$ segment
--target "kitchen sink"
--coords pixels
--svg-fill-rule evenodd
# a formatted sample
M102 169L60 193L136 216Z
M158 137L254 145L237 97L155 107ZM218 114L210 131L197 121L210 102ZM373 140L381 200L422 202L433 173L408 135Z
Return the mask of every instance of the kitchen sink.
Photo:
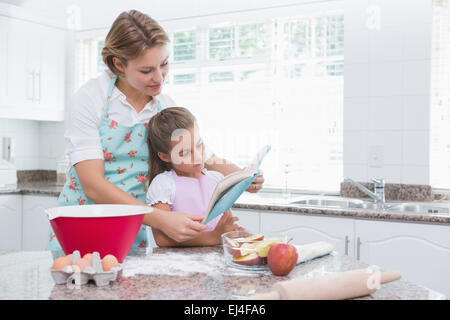
M356 208L364 204L363 200L354 199L339 197L335 197L313 196L309 196L302 199L294 201L290 203L291 205L312 206L316 207L339 208Z
M382 210L382 207L379 205L375 203L371 202L361 202L363 203L350 204L349 208L363 209L372 210ZM388 210L390 207L390 205L386 204L385 203L384 210Z
M404 212L419 213L442 214L450 214L450 204L440 203L419 203L410 202L406 203L402 203L395 205L388 209L389 211Z
M450 214L450 203L436 203L414 202L387 202L383 207L371 201L369 201L351 198L327 196L306 196L291 202L290 205L294 205L310 207L336 208L341 209L381 210L390 212L436 214Z

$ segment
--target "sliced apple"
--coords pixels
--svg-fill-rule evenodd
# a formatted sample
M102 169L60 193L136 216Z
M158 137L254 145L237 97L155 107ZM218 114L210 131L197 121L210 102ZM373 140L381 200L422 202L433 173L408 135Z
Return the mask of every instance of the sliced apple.
M237 241L229 238L225 238L225 246L227 251L234 257L240 256L241 254L239 249L240 245L241 244Z
M233 262L241 265L252 266L257 265L261 263L261 258L254 252L244 256L238 257L233 258Z
M281 239L277 238L268 238L258 243L255 249L256 252L259 257L263 258L267 257L269 250L271 246L277 243L281 243L282 242Z
M252 235L245 238L240 241L242 242L251 242L260 241L264 239L264 235L260 233L258 234Z
M238 250L239 250L240 253L239 256L245 256L251 253L256 253L255 250L255 249L258 244L259 243L243 243Z

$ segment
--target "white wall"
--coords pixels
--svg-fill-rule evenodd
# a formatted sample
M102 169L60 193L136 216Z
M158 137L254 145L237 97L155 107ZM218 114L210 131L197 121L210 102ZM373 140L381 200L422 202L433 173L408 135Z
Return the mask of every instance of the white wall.
M290 6L294 6L297 4L324 3L324 0L231 0L224 1L216 0L193 0L189 1L181 0L153 0L149 1L137 0L122 1L118 0L20 0L15 0L23 6L40 15L49 17L54 19L58 18L63 24L65 20L66 7L72 5L78 5L81 9L81 31L108 28L119 14L123 11L134 9L147 13L158 21L163 24L167 20L172 20L223 13L231 14L237 11L242 11L255 9L268 8L267 10L273 10L273 7L285 7L288 11ZM328 3L335 3L343 0L329 0Z
M429 134L431 43L432 0L345 0L345 53L344 116L344 176L361 181L368 181L374 177L384 177L388 183L429 184ZM375 12L379 12L379 25L371 18ZM368 23L376 28L367 28Z
M35 170L39 169L48 170L56 170L56 160L63 156L65 151L64 130L64 123L48 122L43 122L24 120L0 119L0 137L11 137L15 139L16 145L16 153L15 164L18 170ZM2 139L0 139L0 150L2 150Z
M0 119L0 137L10 137L15 139L16 147L15 153L16 153L15 165L22 170L35 169L39 169L39 146L38 142L39 132L39 122L22 120ZM3 150L2 139L0 139L1 150Z

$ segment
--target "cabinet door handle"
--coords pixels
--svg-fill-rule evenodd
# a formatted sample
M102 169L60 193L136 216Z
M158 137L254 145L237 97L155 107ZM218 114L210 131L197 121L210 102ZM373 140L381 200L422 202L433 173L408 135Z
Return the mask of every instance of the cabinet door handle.
M36 73L36 77L38 78L36 82L35 98L37 103L40 103L41 95L41 75L40 71L37 71Z
M30 71L29 73L28 71L28 77L27 94L27 100L32 101L33 101L34 79L34 71Z
M41 81L41 70L39 70L39 85L38 98L39 105L41 102L41 89L42 91L41 84L42 84Z
M348 255L348 247L349 241L348 236L345 236L345 255Z
M357 237L357 260L360 260L360 248L362 243L361 242L360 237Z

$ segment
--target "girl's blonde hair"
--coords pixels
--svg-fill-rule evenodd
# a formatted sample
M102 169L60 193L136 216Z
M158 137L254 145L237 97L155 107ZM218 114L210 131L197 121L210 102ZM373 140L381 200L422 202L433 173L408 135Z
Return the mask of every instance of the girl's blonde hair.
M169 42L168 36L162 27L153 19L147 15L136 10L129 10L121 13L114 21L106 37L104 46L101 53L103 61L113 74L122 75L122 73L114 66L113 57L117 57L126 67L128 61L132 60L140 56L145 50L156 46L165 44Z
M171 107L163 110L151 118L147 127L147 141L149 149L149 156L150 166L148 178L149 183L159 174L165 171L172 169L172 165L160 159L158 155L158 151L169 155L172 148L172 134L177 129L185 129L187 130L195 125L196 119L192 113L188 109L181 107Z

